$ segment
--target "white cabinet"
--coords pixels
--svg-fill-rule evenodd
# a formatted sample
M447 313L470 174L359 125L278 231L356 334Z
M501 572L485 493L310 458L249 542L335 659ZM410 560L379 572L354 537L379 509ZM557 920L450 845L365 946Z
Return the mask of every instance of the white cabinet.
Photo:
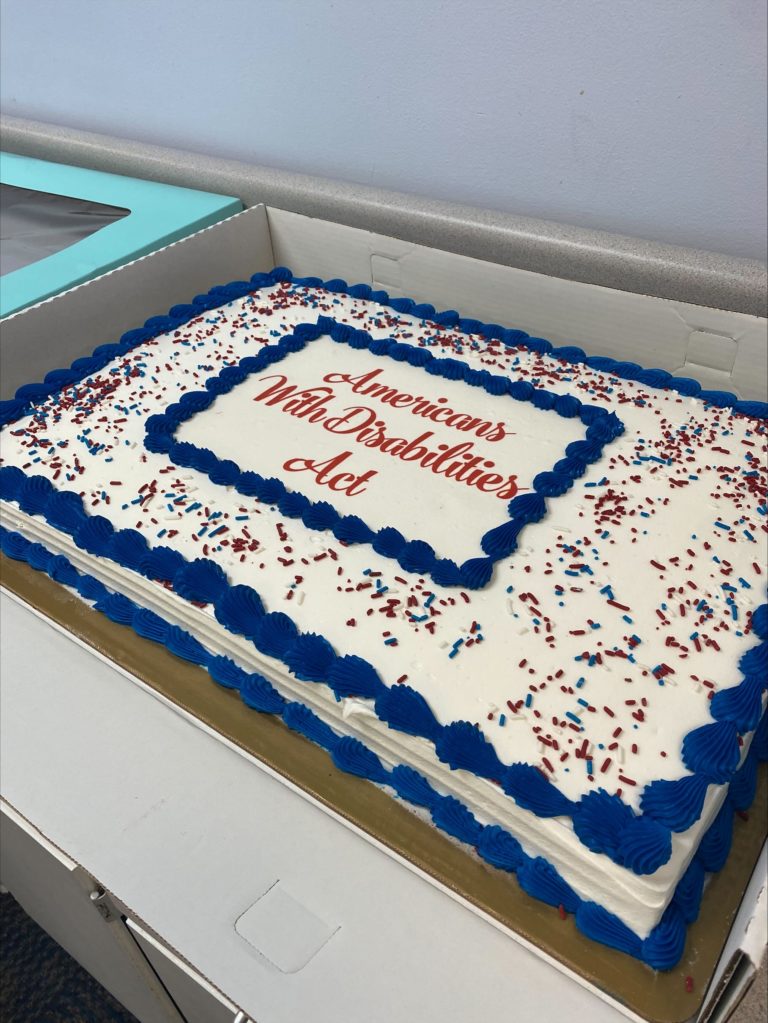
M27 913L100 983L143 1023L186 1023L117 912L107 901L98 906L91 897L99 888L96 882L80 867L49 843L11 809L4 806L0 818L0 880Z

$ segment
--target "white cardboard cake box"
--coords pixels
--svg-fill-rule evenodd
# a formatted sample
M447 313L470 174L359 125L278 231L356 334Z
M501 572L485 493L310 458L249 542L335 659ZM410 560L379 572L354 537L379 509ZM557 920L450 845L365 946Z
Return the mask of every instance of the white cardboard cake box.
M35 615L9 604L5 616L26 633L9 655L4 686L23 720L7 712L2 795L37 829L98 878L146 924L235 1003L263 1023L293 1018L346 1019L355 1004L371 1019L417 1018L392 1014L385 992L398 985L397 1001L423 1019L507 1019L512 998L517 1020L548 1018L545 1004L571 1007L573 1016L596 1023L634 1016L574 976L541 961L463 900L418 882L408 865L331 820L326 810L306 801L284 787L267 771L253 772L240 754L196 720L181 740L169 724L186 716L130 682L127 690L87 689L103 677L120 675L91 652L79 651ZM0 339L0 393L7 399L20 384L38 379L194 295L276 265L288 265L296 274L363 282L489 322L498 322L562 343L694 377L710 388L735 391L743 398L765 400L768 381L767 321L758 317L608 289L498 265L263 206L258 206L3 321ZM183 780L203 763L227 774L249 767L248 782L260 811L280 815L285 831L271 853L290 893L308 892L300 907L326 920L333 934L320 972L307 967L292 974L289 994L281 971L259 972L264 962L225 914L237 904L243 912L263 893L248 871L253 858L245 847L235 856L230 848L248 840L252 820L227 838L222 809L237 813L238 799L219 800L204 791L197 803L185 803ZM121 850L110 827L98 827L107 811L113 826L125 818L121 834L133 833L129 803L143 800L167 846L183 828L183 812L216 812L216 839L227 852L227 869L200 884L185 863L179 834L178 891L160 893L152 883L147 864ZM721 1023L750 983L766 939L764 912L767 863L762 855L699 1018ZM90 771L105 768L98 785L105 810L92 807L85 798L63 802L47 793L45 771L18 729L46 743L79 750ZM162 724L180 762L177 790L151 796L152 767L163 751L147 749L146 738ZM41 690L61 701L56 729L34 717L35 700L18 677L34 643ZM419 904L423 919L410 915L397 949L383 939L394 907ZM430 932L453 944L450 979L434 961ZM340 863L354 875L357 899L322 871ZM81 660L81 675L63 680L48 678L61 657ZM87 710L97 691L110 720L95 735ZM274 922L271 940L289 956L297 953L287 933ZM459 986L471 999L471 1015L456 1016ZM134 759L133 775L120 767L115 744ZM486 960L465 962L467 943L486 952ZM202 930L189 907L190 898L207 914ZM320 843L308 862L304 828ZM74 788L81 786L77 771L59 764ZM146 789L139 798L133 788L139 775ZM156 809L173 803L167 819ZM237 883L246 886L233 903ZM376 1003L386 1014L370 1013Z

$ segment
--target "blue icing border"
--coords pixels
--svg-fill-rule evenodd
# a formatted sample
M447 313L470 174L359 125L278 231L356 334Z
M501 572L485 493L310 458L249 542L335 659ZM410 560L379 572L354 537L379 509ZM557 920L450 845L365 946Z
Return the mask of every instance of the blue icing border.
M722 748L723 729L718 730L719 755L715 763L709 753L708 731L724 720L739 726L744 714L742 699L731 697L710 708L716 724L703 726L687 736L684 757L690 774L674 780L659 780L648 784L642 794L640 823L647 818L661 826L656 830L637 823L638 833L629 844L620 842L620 830L629 820L621 810L610 812L597 829L580 820L586 801L572 802L530 764L511 764L499 780L504 790L523 807L542 817L570 815L583 840L636 872L649 872L664 864L668 855L668 831L686 831L700 816L708 786L727 773L722 762L735 763L734 751ZM460 318L454 310L436 314L432 306L415 304L411 299L390 299L386 292L375 292L367 285L348 286L345 282L306 278L293 281L296 287L317 287L386 304L397 311L429 318L442 325L503 340L505 344L577 362L658 388L671 388L755 418L768 418L767 403L745 402L723 392L705 392L693 381L604 357L588 357L576 347L554 349L549 341L495 325ZM172 307L168 317L153 317L141 328L125 333L118 344L102 345L89 357L78 358L69 369L49 371L43 383L21 386L13 400L0 403L0 425L17 420L37 402L103 368L108 362L148 339L177 328L205 312L259 289L294 279L287 268L277 268L270 273L255 274L249 282L233 282L196 297L191 304ZM77 493L54 491L48 479L28 476L14 467L0 468L0 497L15 501L71 535L80 546L98 555L109 549L109 557L130 568L130 560L118 560L121 551L110 548L115 530L103 516L88 516ZM457 722L441 727L422 698L403 685L387 689L370 663L354 655L336 658L326 680L338 697L357 696L374 699L377 714L392 727L435 743ZM289 617L279 612L259 618L254 608L262 608L259 596L249 587L228 587L215 609L217 618L224 626L251 638L262 652L281 658L298 632ZM753 678L768 656L768 605L762 605L753 613L753 631L763 642L745 653L740 663L744 679L728 693L753 685ZM179 551L159 546L140 558L137 572L166 582L188 564ZM528 522L538 521L544 514L544 503L538 494L524 494L514 499ZM459 747L460 762L446 759L449 766L482 773L485 760L477 758L477 749ZM103 586L88 576L88 599L98 600L107 594ZM66 584L68 568L64 567L51 574ZM768 683L762 674L761 691Z
M576 926L589 938L631 955L657 970L672 970L683 954L688 924L698 917L705 872L722 869L731 846L734 812L743 812L754 795L758 759L768 759L768 713L764 713L753 743L718 816L705 835L658 925L642 940L626 924L599 904L581 899L544 857L529 857L514 837L498 825L482 825L458 798L440 795L421 774L404 764L389 770L375 754L356 738L338 735L303 703L286 701L262 675L246 672L224 656L210 654L190 633L169 623L120 594L110 592L94 578L78 571L64 555L54 555L44 547L0 526L0 548L10 558L22 561L75 589L114 622L132 627L137 634L166 646L173 654L205 668L218 685L237 691L246 706L259 712L280 715L286 725L327 750L337 768L393 790L400 798L427 809L435 825L471 847L490 865L517 875L518 882L527 894L574 916ZM278 646L283 646L284 634L297 635L285 622L279 621L267 630ZM619 811L626 827L629 807ZM256 609L258 621L271 617ZM315 648L318 637L305 636ZM311 656L316 659L319 651L314 649Z
M625 427L616 414L594 405L586 405L572 395L555 393L527 382L473 368L458 359L436 357L426 349L388 339L375 339L363 329L355 329L323 315L314 323L301 323L277 342L205 379L203 390L186 393L162 413L151 415L146 422L145 446L150 452L167 454L174 464L199 471L218 485L231 486L240 493L277 506L286 517L300 518L308 528L331 531L341 542L371 544L378 554L394 558L404 570L430 576L438 585L478 589L490 584L494 563L516 551L519 534L527 524L539 521L546 513L548 500L566 493L591 464L602 458L604 446L623 433ZM420 539L408 539L390 525L375 531L359 516L342 514L325 501L313 501L299 491L288 489L280 479L263 477L192 443L176 441L178 427L214 405L217 397L231 392L253 375L275 365L324 337L345 345L422 369L433 376L462 381L497 397L506 396L517 402L530 402L543 411L552 411L564 418L579 418L587 428L584 437L569 444L552 469L534 476L531 492L514 496L508 505L508 519L482 535L479 554L460 565L451 559L438 556L430 544Z
M285 267L276 267L272 271L255 273L248 281L236 281L214 287L207 293L196 296L191 303L174 305L167 316L150 317L144 325L124 333L118 343L99 345L90 356L76 359L70 367L50 371L42 382L25 384L18 388L13 399L0 401L0 427L25 415L36 403L44 400L63 388L84 379L103 368L112 360L147 340L176 329L206 312L263 288L269 288L280 282L291 282L294 287L315 287L361 299L371 300L400 312L469 334L478 333L489 339L498 339L510 347L518 346L619 377L640 382L654 389L672 389L684 396L696 397L719 408L730 408L738 414L760 419L768 419L768 403L741 399L731 392L706 390L692 378L677 377L662 369L644 369L639 365L605 356L589 356L578 346L554 346L546 339L530 336L526 332L459 316L455 310L437 312L432 305L407 298L391 298L385 290L375 290L368 284L351 285L340 279L325 281L316 277L295 278L291 270Z
M281 660L296 678L309 682L326 682L338 698L356 696L372 700L377 717L394 729L430 740L439 759L450 767L493 780L520 806L540 817L571 816L576 836L584 845L636 873L648 875L667 862L671 853L671 832L686 830L699 818L709 784L725 784L738 775L740 745L738 723L756 721L755 698L761 702L768 678L761 669L768 647L768 605L760 606L753 615L753 631L764 641L745 652L740 663L746 673L741 685L720 691L722 698L709 704L715 723L692 730L683 741L683 759L692 773L675 781L657 780L646 786L641 798L642 813L638 815L619 798L597 789L572 802L532 764L503 765L478 725L460 721L440 725L422 695L406 685L386 686L370 663L357 655L338 656L324 636L303 634L285 612L266 612L259 594L246 584L230 585L222 569L204 557L190 561L172 548L146 549L133 529L115 531L107 518L89 515L77 493L54 490L44 477L30 477L16 467L0 467L0 497L40 514L72 537L80 548L151 578L169 583L185 599L211 603L217 620L230 631L250 639L261 653ZM167 644L177 655L193 660L199 655L199 644L185 643L176 633ZM107 597L104 585L91 578L86 595L97 603ZM155 616L143 625L149 639L154 637Z

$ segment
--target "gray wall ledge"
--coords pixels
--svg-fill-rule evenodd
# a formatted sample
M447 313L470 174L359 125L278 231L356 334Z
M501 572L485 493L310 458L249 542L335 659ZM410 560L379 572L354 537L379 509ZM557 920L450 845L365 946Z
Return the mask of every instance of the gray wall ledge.
M0 121L0 141L5 151L52 161L236 196L249 206L260 203L484 260L553 276L651 296L761 316L768 311L768 274L764 263L583 228L291 172L108 136L5 115Z

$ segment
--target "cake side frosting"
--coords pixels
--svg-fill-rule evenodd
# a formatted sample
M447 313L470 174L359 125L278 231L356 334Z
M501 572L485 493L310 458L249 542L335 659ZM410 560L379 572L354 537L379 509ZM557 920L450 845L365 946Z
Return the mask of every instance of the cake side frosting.
M753 402L737 414L660 387L668 380L628 382L609 368L585 366L572 349L552 359L544 342L494 328L474 336L354 297L271 279L257 293L201 317L164 339L145 337L100 377L91 377L80 396L73 382L47 408L43 400L26 431L13 424L19 455L8 458L8 430L4 431L4 464L25 473L23 495L5 473L5 494L34 519L51 496L44 485L28 485L31 469L57 491L63 474L85 487L88 523L76 545L137 568L143 554L172 563L174 549L203 559L174 583L175 592L215 607L217 569L236 588L256 583L264 607L288 610L303 632L321 631L337 650L368 659L385 691L359 712L369 721L384 718L398 732L436 728L433 759L455 773L459 787L474 774L494 795L546 820L572 816L576 836L586 847L656 873L665 830L704 826L715 810L713 792L735 775L764 702L752 631L759 600L759 562L733 558L734 544L760 546L765 481L758 465L765 425L743 413L762 411ZM376 522L353 522L355 493L338 510L322 497L309 510L284 481L261 475L256 442L253 467L234 467L253 476L261 501L232 490L230 458L220 457L188 473L156 450L138 456L149 416L164 416L180 393L193 398L227 363L235 369L254 352L273 350L311 310L366 331L381 342L371 365L307 365L292 383L327 387L349 389L384 363L389 401L400 402L400 424L417 417L406 399L423 398L457 435L467 425L475 447L458 467L488 487L475 489L481 561L498 561L492 576L467 593L453 577L441 584L392 560L407 536L384 522L400 509L374 501L367 514L390 513ZM533 508L535 469L557 476L533 457L538 419L563 420L565 446L588 443L566 433L581 406L625 422L628 430L587 461L583 447L568 455L571 485L549 497L545 515L518 522L511 506ZM460 511L471 484L431 473L425 486L426 526L443 561L456 528L433 526L443 507ZM421 363L443 361L439 392L414 395L411 380L396 364L413 350ZM484 384L506 373L512 382L507 395L486 392L488 410L511 398L518 403L510 419L466 413ZM299 644L290 669L299 680L324 669L325 647L311 640ZM494 495L514 476L518 488L491 553L482 519L506 503ZM232 438L252 402L245 378L233 383L230 425L217 433ZM647 819L647 832L632 855L611 846L626 823ZM505 474L470 459L497 461L507 432L524 437ZM308 519L324 502L343 527L332 542ZM707 498L692 516L666 511L685 487ZM205 423L221 395L187 421L213 438L218 430ZM379 413L382 403L368 390L355 416ZM420 723L410 692L426 699L429 715ZM526 420L520 398L551 394L531 407ZM280 423L293 393L271 405ZM535 680L512 692L510 683L528 670ZM254 522L278 535L271 544L255 534ZM308 460L304 450L282 451L278 458ZM623 564L613 547L636 545ZM705 463L709 450L722 454L723 465ZM126 413L100 420L106 404ZM555 401L572 415L551 416ZM20 401L46 397L32 388ZM483 676L482 693L466 682ZM418 522L417 501L408 514Z
M472 807L480 822L499 822L517 835L528 851L544 854L576 892L596 897L636 931L646 935L667 905L676 879L682 874L699 840L721 804L725 792L711 789L703 818L684 834L674 837L671 857L660 869L651 871L638 859L636 872L620 867L602 855L594 856L583 850L566 817L551 816L542 819L508 798L498 786L461 768L454 771L438 760L430 743L391 731L376 715L386 714L387 690L373 703L343 694L350 683L359 687L360 671L347 671L349 658L342 657L324 671L334 688L320 680L321 668L304 661L299 671L302 637L287 628L287 622L265 614L259 619L253 642L225 628L210 615L202 622L199 611L163 587L150 595L137 584L134 574L102 558L93 558L43 524L26 524L33 551L22 545L29 561L47 570L50 558L65 558L66 566L53 566L57 577L70 566L87 575L91 588L84 592L105 614L125 624L132 624L143 636L167 643L173 652L208 666L215 680L240 690L246 702L250 679L269 677L282 698L300 702L329 726L363 740L391 768L403 762L415 767L443 793L459 798ZM648 860L648 846L634 842L635 855ZM9 540L11 556L19 555L13 537ZM137 617L132 608L141 605L142 614ZM632 835L623 819L623 832ZM603 819L601 829L605 833L608 825ZM168 640L167 625L173 630Z

